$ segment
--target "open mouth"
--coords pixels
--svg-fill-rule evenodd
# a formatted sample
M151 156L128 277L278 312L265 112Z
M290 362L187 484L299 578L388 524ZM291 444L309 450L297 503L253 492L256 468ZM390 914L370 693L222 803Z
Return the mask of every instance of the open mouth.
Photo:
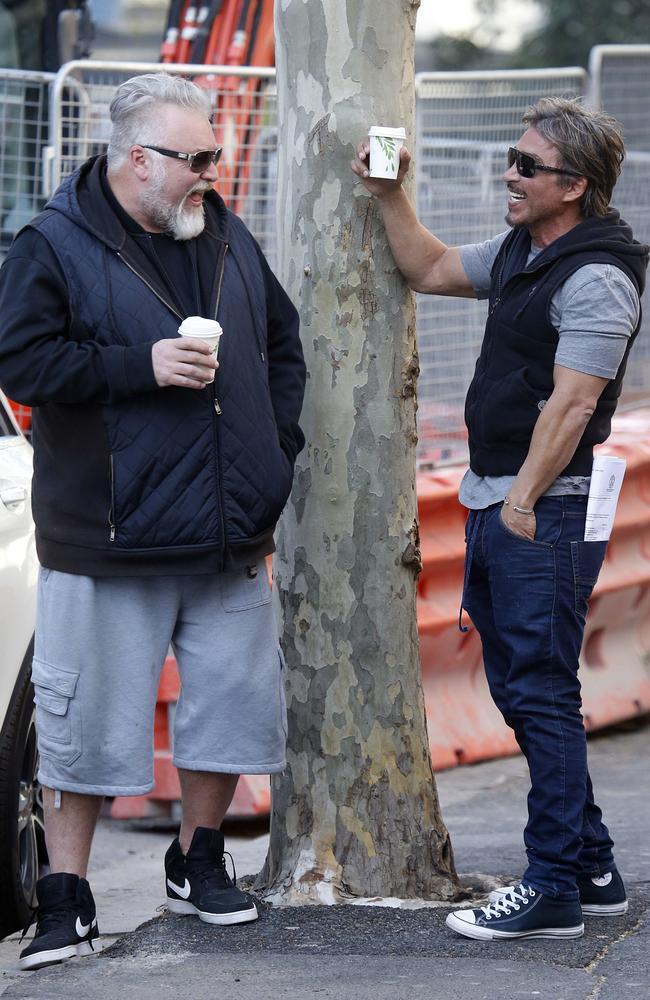
M520 192L514 191L510 189L508 191L508 198L509 202L517 202L525 200L526 195Z

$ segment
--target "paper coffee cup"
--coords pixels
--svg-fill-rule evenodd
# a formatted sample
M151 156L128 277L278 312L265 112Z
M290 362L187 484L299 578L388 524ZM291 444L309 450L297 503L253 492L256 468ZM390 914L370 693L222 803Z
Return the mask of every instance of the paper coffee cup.
M401 148L405 141L406 135L405 129L385 126L372 126L369 131L370 146L369 163L369 175L376 178L395 179L398 173L400 160L399 156Z
M177 332L182 336L196 338L208 343L217 358L220 338L222 334L222 328L218 321L198 316L190 316L183 320Z

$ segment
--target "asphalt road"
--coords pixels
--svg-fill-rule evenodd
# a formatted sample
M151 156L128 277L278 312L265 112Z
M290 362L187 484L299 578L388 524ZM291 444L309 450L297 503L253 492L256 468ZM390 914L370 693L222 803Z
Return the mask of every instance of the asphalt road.
M221 929L156 910L163 898L162 857L172 833L139 830L128 824L102 821L89 875L97 901L100 929L114 944L100 955L29 973L16 972L17 937L0 945L0 992L5 1000L66 1000L76 996L89 1000L112 1000L121 994L138 1000L234 998L349 998L366 1000L470 1000L486 998L536 998L540 1000L645 1000L650 997L649 969L650 935L650 782L648 776L649 722L619 729L590 740L590 766L597 796L617 845L617 860L628 887L631 908L623 918L587 918L584 938L562 942L548 940L487 943L460 938L444 926L445 908L409 910L357 906L264 908L257 923ZM458 869L470 885L489 884L514 879L525 867L521 836L528 782L521 757L447 771L437 778L444 816L452 836ZM239 873L258 871L266 851L266 836L245 839L229 836L227 846L234 854Z

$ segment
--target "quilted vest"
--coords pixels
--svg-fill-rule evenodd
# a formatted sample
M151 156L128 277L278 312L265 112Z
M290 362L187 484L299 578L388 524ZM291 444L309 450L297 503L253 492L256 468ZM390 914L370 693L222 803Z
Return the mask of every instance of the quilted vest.
M554 387L553 371L559 333L549 319L550 302L558 287L580 267L592 263L608 263L618 267L632 280L640 295L643 291L648 249L633 241L629 227L612 211L605 219L587 219L542 251L528 267L526 262L530 249L530 237L525 229L515 229L506 238L493 265L488 317L480 354L465 402L465 419L468 430L471 469L479 476L516 475L527 455L535 424ZM591 475L594 445L606 440L611 430L611 421L621 391L628 355L640 327L641 318L630 339L616 377L609 382L602 394L572 458L561 474L567 475Z
M122 399L93 408L45 406L37 417L37 433L46 436L48 480L36 469L34 489L39 549L46 553L45 565L91 575L119 572L120 565L149 565L151 572L183 572L193 557L213 556L221 567L229 549L246 548L270 537L292 486L292 465L280 447L268 382L265 290L254 241L241 221L229 213L228 244L223 243L215 267L215 281L224 272L217 316L223 328L215 386L201 391L171 387ZM33 223L54 249L68 285L72 335L104 346L141 344L176 336L180 319L150 288L144 275L136 274L116 248L90 230L78 210L72 185L64 185L52 205L64 211L47 210ZM75 418L83 441L83 420L100 427L85 443L89 471L84 485L84 454L78 454L80 488L77 497L58 485L51 471L70 459L70 435L74 434ZM47 504L38 502L47 493Z

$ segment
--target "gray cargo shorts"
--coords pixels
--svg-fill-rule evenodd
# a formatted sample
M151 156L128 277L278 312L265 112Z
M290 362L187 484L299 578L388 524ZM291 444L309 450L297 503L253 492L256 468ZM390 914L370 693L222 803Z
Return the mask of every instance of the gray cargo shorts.
M40 569L33 673L41 784L58 790L109 796L145 794L153 788L153 743L154 713L161 668L171 646L177 660L181 689L173 720L173 762L179 768L212 772L264 774L285 769L286 710L282 661L264 559L255 566L221 574L150 577L89 577Z

